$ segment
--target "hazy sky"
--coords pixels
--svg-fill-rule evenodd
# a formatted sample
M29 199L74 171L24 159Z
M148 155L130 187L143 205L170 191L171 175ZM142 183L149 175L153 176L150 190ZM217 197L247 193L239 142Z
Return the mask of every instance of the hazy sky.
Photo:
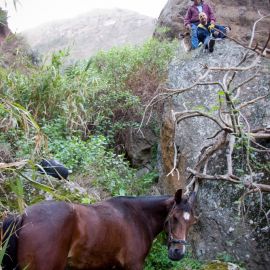
M12 31L19 32L26 29L31 28L46 22L63 18L72 18L79 14L84 13L96 8L115 8L115 7L137 11L142 14L157 18L168 0L19 0L19 4L17 6L17 11L15 11L12 0L0 0L0 6L4 8L4 2L8 3L7 9L9 10L9 25Z

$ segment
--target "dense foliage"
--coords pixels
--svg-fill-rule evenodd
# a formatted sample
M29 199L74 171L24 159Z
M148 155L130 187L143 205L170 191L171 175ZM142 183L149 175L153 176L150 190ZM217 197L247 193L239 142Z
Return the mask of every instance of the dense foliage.
M203 264L197 260L192 258L191 254L189 252L186 257L180 261L176 261L176 262L169 260L168 255L168 253L166 245L166 240L165 234L160 234L154 242L151 251L146 260L144 269L147 270L165 269L172 270L190 270L188 269L197 270L202 270L203 268Z
M166 71L167 65L171 58L176 44L150 40L141 47L133 47L115 48L107 52L101 52L87 61L77 63L69 67L64 66L65 57L68 52L60 51L52 56L50 63L46 62L39 65L32 64L26 53L18 53L16 61L25 64L23 69L16 69L13 63L7 68L8 56L4 56L0 61L0 162L11 165L14 161L16 165L2 168L0 173L0 211L17 211L22 212L26 204L32 204L44 199L56 199L87 203L94 202L107 196L131 194L135 195L145 193L152 184L157 175L154 170L145 174L137 174L136 170L130 167L128 162L124 157L124 153L115 153L115 137L119 131L136 126L142 110L142 97L136 88L136 82L140 80L139 76L146 74L141 84L148 84L152 81L152 88L156 86L166 78ZM40 175L37 171L37 165L41 158L55 158L73 170L69 181L52 179L51 177ZM0 255L1 262L7 243L4 243Z
M150 77L143 82L155 81L155 85L166 79L167 65L173 55L176 43L162 42L150 40L140 47L132 47L114 48L107 52L101 52L87 61L79 62L70 66L65 66L64 61L68 51L61 51L53 55L50 62L45 62L39 65L34 65L27 61L27 68L23 70L10 68L0 68L0 118L1 124L0 145L2 154L0 162L27 160L26 164L19 169L10 168L1 175L1 180L4 184L0 202L5 210L23 209L24 205L46 198L49 193L52 198L69 199L79 201L91 200L87 194L80 199L65 188L47 177L41 177L36 171L36 165L43 157L57 159L73 171L70 180L88 190L93 187L101 190L108 196L122 194L139 194L145 192L157 175L153 172L138 177L135 169L130 168L128 161L124 157L124 153L114 152L116 135L128 128L137 127L142 111L142 96L136 90L136 83L143 72Z
M144 102L151 98L158 85L166 79L167 67L176 47L176 43L161 42L150 40L141 47L133 47L115 48L107 52L100 52L89 60L66 67L64 63L65 57L68 52L62 51L52 56L50 63L44 63L40 65L33 65L29 60L23 58L27 54L17 54L22 59L15 59L24 65L24 69L9 68L5 65L6 59L0 57L0 163L4 164L17 163L4 169L0 167L0 210L22 212L26 205L32 204L45 199L55 199L86 203L94 202L108 196L131 194L135 195L147 193L157 176L156 170L142 174L130 166L123 153L115 152L117 135L129 128L137 127L141 115ZM202 269L203 265L189 256L180 262L173 263L168 259L164 236L161 235L155 242L145 264L145 270L160 269ZM69 177L71 181L57 180L38 174L36 165L43 157L57 159L74 172ZM4 253L7 242L0 250L0 263Z

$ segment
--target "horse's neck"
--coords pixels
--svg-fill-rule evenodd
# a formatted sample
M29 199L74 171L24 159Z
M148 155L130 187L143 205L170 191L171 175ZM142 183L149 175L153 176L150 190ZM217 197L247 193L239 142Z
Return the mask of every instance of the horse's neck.
M167 217L173 205L174 201L174 197L167 196L153 197L116 197L108 200L108 203L119 209L125 214L127 218L136 219L148 233L150 238L155 238L164 228L164 224Z
M151 233L153 238L157 236L164 228L164 224L174 202L173 197L167 197L169 198L164 198L164 200L159 200L147 203L144 204L146 205L142 205L142 211L144 214L147 220L146 224L148 228Z

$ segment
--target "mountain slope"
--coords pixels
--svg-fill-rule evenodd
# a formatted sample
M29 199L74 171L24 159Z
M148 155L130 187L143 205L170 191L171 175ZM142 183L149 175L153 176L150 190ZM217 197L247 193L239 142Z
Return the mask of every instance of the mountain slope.
M33 49L38 51L43 54L51 53L51 52L70 47L71 59L75 60L80 59L88 58L99 50L107 50L115 46L119 46L127 44L139 44L143 42L147 39L152 36L155 26L155 19L131 11L119 9L106 10L104 9L98 9L71 19L67 19L43 25L25 32L23 34L30 45Z

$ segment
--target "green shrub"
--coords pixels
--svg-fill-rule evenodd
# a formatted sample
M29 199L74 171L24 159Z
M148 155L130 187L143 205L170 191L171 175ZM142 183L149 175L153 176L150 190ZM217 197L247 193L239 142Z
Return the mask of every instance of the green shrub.
M154 241L150 254L147 256L146 261L144 266L144 270L166 269L173 269L173 268L177 263L174 262L169 260L168 255L168 250L166 246L165 241L164 235L159 235L157 239L155 240Z
M82 140L78 137L73 136L65 139L57 139L49 143L48 148L53 157L65 164L70 169L77 173L90 175L93 180L92 184L102 187L113 195L122 195L129 191L129 187L132 180L133 180L134 174L133 170L129 168L129 164L124 160L123 156L114 154L111 150L108 149L108 142L104 136L100 135L101 136L93 136L85 141Z
M107 52L100 52L88 61L79 62L64 69L62 64L68 52L62 51L52 55L51 62L40 66L33 66L28 68L27 72L8 70L0 73L0 94L14 102L22 105L32 114L36 121L40 124L60 118L65 120L66 126L71 132L79 132L85 136L99 132L109 136L113 138L118 131L134 125L134 115L139 115L142 107L140 103L141 93L137 90L143 86L135 83L141 79L141 84L145 84L146 90L152 92L147 88L150 80L154 80L153 87L157 87L158 83L165 79L167 71L167 65L174 53L175 44L167 42L162 43L155 40L150 40L143 45L135 47L128 46L121 48L114 48Z
M138 178L135 170L130 168L129 164L122 155L114 153L116 135L130 127L136 127L141 118L143 94L139 90L145 87L145 91L151 96L152 90L166 78L167 65L172 57L177 43L161 42L150 40L143 45L134 47L128 46L121 48L114 48L107 52L101 52L87 61L79 62L66 68L62 66L68 51L61 51L52 55L51 61L36 67L27 62L27 67L22 70L0 68L0 122L6 125L1 126L0 140L5 144L10 145L13 159L30 159L33 164L42 157L51 158L56 158L76 173L88 175L94 185L102 187L113 195L124 194L144 194L157 177L157 172L151 172ZM150 81L153 88L147 88ZM11 178L15 175L6 177Z
M154 242L149 255L147 256L146 261L144 266L144 270L155 270L159 269L178 270L201 270L203 266L203 263L195 259L193 259L189 253L181 260L179 261L171 261L168 257L168 250L166 244L166 237L164 233L161 233Z

